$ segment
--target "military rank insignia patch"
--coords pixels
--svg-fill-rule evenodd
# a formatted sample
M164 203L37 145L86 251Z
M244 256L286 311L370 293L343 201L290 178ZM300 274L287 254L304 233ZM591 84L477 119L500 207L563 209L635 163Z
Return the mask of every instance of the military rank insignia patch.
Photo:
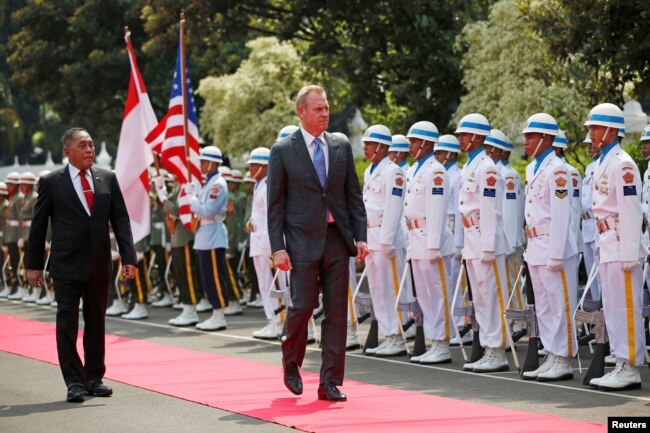
M487 186L495 186L497 181L497 179L495 177L491 176L486 179Z
M496 197L496 189L492 188L485 188L483 191L483 196L488 197Z
M623 175L623 179L625 183L632 183L634 180L634 176L632 173L628 172L627 173Z
M403 189L394 187L392 190L392 195L402 197L403 193Z
M563 199L568 196L568 191L565 189L557 189L556 191L555 189L555 194L558 198Z
M624 196L636 196L637 194L635 185L625 185L624 184L623 189Z
M556 186L558 187L562 187L566 186L566 179L562 178L556 178L555 181Z
M439 186L443 184L443 178L439 176L436 176L433 180L434 184L437 186Z
M511 192L507 192L506 195L506 199L513 200L517 199L516 198L516 193Z
M435 187L433 188L432 189L432 195L443 195L444 188Z
M574 189L573 192L573 197L576 198L580 197L580 190L578 189Z

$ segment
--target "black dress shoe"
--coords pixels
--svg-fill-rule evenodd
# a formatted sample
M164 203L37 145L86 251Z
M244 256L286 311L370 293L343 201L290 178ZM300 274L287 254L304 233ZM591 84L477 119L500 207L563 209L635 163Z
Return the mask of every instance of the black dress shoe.
M96 381L86 385L85 390L86 394L99 397L107 397L111 396L113 392L112 388L106 386L100 381Z
M283 364L284 374L284 383L287 388L295 395L301 395L303 392L303 385L301 377L298 370L298 367L294 365L287 366Z
M79 384L73 384L68 387L66 401L74 403L79 403L84 401L84 394L85 396L84 388Z
M346 395L340 392L340 390L331 382L324 385L320 383L318 390L318 400L337 401L347 401Z

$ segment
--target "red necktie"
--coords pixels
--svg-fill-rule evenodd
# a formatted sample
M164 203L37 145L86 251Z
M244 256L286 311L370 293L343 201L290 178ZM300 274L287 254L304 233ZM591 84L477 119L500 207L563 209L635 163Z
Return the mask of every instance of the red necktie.
M85 196L89 211L92 212L93 206L94 194L92 189L86 176L86 170L80 170L80 178L83 191Z

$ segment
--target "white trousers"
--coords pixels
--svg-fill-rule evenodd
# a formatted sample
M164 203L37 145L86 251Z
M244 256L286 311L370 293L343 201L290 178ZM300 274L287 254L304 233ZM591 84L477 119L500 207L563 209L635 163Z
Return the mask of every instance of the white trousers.
M563 271L552 271L544 265L529 266L530 275L535 297L535 306L540 338L546 351L558 356L569 357L574 357L578 351L575 326L573 315L577 305L577 265L578 255L565 259Z
M265 315L267 320L273 320L278 323L283 317L284 313L277 315L274 314L274 309L284 302L287 307L290 306L290 296L288 288L288 272L279 271L277 282L277 287L285 291L286 295L282 300L270 297L271 287L274 275L269 263L269 259L265 256L254 256L253 258L255 269L257 275L260 294L263 303Z
M514 293L513 299L511 307L515 307L518 309L523 310L525 307L523 300L522 290L523 286L521 279L516 281L521 266L523 262L521 258L521 255L515 252L506 256L505 262L506 274L506 285L508 293L508 296L511 296L514 289ZM516 288L515 286L515 282L517 282Z
M457 284L460 272L461 264L461 260L456 258L452 255L451 257L449 281L452 286L452 296ZM461 307L465 304L463 298L466 286L465 278L461 276L462 280L459 288L459 292L457 296L456 303L455 307ZM453 316L453 319L457 327L461 327L464 326L466 318L463 316ZM456 335L452 335L453 338Z
M593 242L585 243L584 251L583 255L587 276L588 278L591 271L592 267L596 259L595 254L596 247L596 243L594 240ZM601 298L600 281L600 277L601 276L597 275L594 280L590 288L591 299L597 300Z
M356 309L353 302L353 294L355 289L357 285L356 272L356 257L351 257L349 264L349 273L348 296L348 316L347 325L352 326L357 325Z
M610 347L613 354L617 360L626 361L631 365L644 366L645 346L644 320L641 314L643 297L642 266L638 266L630 271L623 271L619 261L606 263L601 263L599 269L599 276L601 277L603 306Z
M453 288L448 278L448 273L451 263L451 254L433 263L426 259L412 259L417 298L423 314L423 328L425 337L434 340L443 340L448 341L452 335L451 303L453 295Z
M404 269L403 262L400 267L396 256L389 257L381 251L371 250L365 260L370 294L374 313L377 320L380 334L385 336L394 335L399 333L400 315L395 307L399 285L399 281Z
M471 285L474 310L480 329L480 340L481 346L491 348L505 348L507 344L504 315L508 292L506 285L505 255L498 255L493 262L483 262L479 259L466 260Z

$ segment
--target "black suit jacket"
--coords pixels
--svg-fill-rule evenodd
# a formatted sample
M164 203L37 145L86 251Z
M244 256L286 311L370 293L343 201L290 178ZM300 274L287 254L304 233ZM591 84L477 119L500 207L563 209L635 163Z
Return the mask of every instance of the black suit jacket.
M110 276L111 260L109 230L109 222L113 229L123 263L128 264L137 263L128 213L115 174L107 170L96 168L91 169L94 185L94 195L93 208L89 216L75 191L70 175L68 165L43 177L39 181L38 196L30 229L28 248L26 256L28 269L44 269L44 250L48 221L51 220L52 234L51 251L49 267L51 276L60 279L87 280L93 278L103 278Z
M357 252L355 242L366 241L366 213L351 147L347 140L325 133L325 140L327 144L329 165L326 186L322 188L301 131L299 128L295 133L275 144L271 150L269 162L267 187L268 209L267 219L271 248L273 252L286 249L292 260L312 261L321 257L325 247L327 225L326 214L327 208L331 212L342 235L348 245L350 256L356 256Z

